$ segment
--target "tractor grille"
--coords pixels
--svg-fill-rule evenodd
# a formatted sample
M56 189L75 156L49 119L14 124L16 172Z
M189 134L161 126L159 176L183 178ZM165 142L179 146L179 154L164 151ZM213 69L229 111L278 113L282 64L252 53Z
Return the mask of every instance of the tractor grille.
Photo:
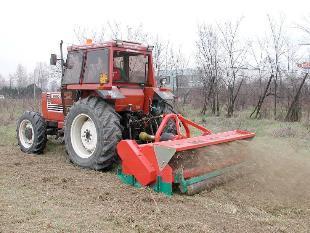
M63 112L63 108L62 105L52 103L52 99L57 99L61 98L60 95L60 93L47 93L47 109L48 111L57 112Z

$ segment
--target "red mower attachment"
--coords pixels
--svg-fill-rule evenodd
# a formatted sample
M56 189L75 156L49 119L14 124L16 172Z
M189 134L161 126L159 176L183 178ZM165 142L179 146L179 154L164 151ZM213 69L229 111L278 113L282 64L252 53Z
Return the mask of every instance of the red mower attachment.
M241 162L245 160L245 156L241 153L236 156L231 156L229 151L224 156L216 154L211 156L204 148L214 145L226 143L238 140L253 138L255 134L247 131L237 130L219 133L213 133L204 127L189 120L178 114L168 114L163 116L162 121L155 135L148 135L148 139L154 141L144 144L139 144L134 140L123 140L118 143L117 148L118 155L121 159L121 167L118 171L118 175L123 182L137 187L146 186L151 186L155 191L164 193L168 195L172 195L173 187L178 186L181 192L191 195L199 192L220 182L222 175L233 168L237 167ZM165 135L164 131L168 123L175 121L176 135ZM200 136L191 137L190 126L201 132Z

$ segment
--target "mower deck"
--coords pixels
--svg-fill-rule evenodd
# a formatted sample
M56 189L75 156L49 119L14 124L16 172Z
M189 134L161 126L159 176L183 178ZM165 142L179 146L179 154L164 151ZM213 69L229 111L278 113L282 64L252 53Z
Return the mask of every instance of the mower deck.
M223 155L209 153L206 149L213 146L238 140L253 138L256 134L242 130L237 130L213 134L202 126L198 126L204 135L194 137L190 137L187 123L195 127L195 123L193 123L179 115L169 114L166 120L162 124L173 118L177 121L180 120L187 132L186 137L179 132L175 139L166 141L156 141L153 143L142 144L138 145L134 140L122 140L117 147L118 153L122 161L122 167L118 170L118 175L124 183L130 184L137 187L146 186L151 186L155 191L162 192L168 195L172 195L173 186L178 185L182 193L194 194L221 182L221 177L228 172L238 168L245 159L245 155L240 153L236 155L232 155L231 151ZM156 135L159 135L157 131Z
M175 148L177 152L180 151L195 149L202 147L224 143L239 140L250 138L252 138L255 134L247 131L241 130L232 130L234 131L230 131L213 134L203 136L199 136L191 138L182 139L165 141L154 143L154 145L158 145L165 146L171 148Z

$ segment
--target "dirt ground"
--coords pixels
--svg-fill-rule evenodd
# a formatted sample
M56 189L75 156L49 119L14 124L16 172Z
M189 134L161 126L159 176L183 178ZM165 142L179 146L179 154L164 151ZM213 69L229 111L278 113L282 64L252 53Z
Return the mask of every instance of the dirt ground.
M271 142L268 138L258 137L249 143L235 143L232 147L232 151L242 147L246 146L252 161L250 168L251 172L237 179L216 188L209 192L205 191L193 196L186 196L178 194L168 197L154 192L146 188L138 189L121 183L116 176L114 171L108 172L98 172L79 168L69 162L64 151L64 147L61 143L49 142L45 154L37 156L23 154L14 142L10 145L2 144L0 148L0 232L310 232L310 158L308 149L302 150L294 143L289 140L275 140Z

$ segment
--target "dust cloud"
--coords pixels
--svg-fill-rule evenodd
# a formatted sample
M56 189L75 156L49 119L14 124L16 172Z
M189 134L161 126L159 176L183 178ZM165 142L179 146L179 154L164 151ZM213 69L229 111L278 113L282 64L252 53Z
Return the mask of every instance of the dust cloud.
M258 139L238 141L201 148L194 150L181 152L174 156L170 164L176 172L180 169L188 170L198 168L204 168L207 172L233 165L231 170L223 176L222 181L216 185L224 185L224 188L235 192L239 192L245 194L245 202L264 202L270 204L286 205L289 204L293 206L310 206L310 157L303 153L297 152L298 148L294 148L291 144L276 140L272 142L260 138Z

